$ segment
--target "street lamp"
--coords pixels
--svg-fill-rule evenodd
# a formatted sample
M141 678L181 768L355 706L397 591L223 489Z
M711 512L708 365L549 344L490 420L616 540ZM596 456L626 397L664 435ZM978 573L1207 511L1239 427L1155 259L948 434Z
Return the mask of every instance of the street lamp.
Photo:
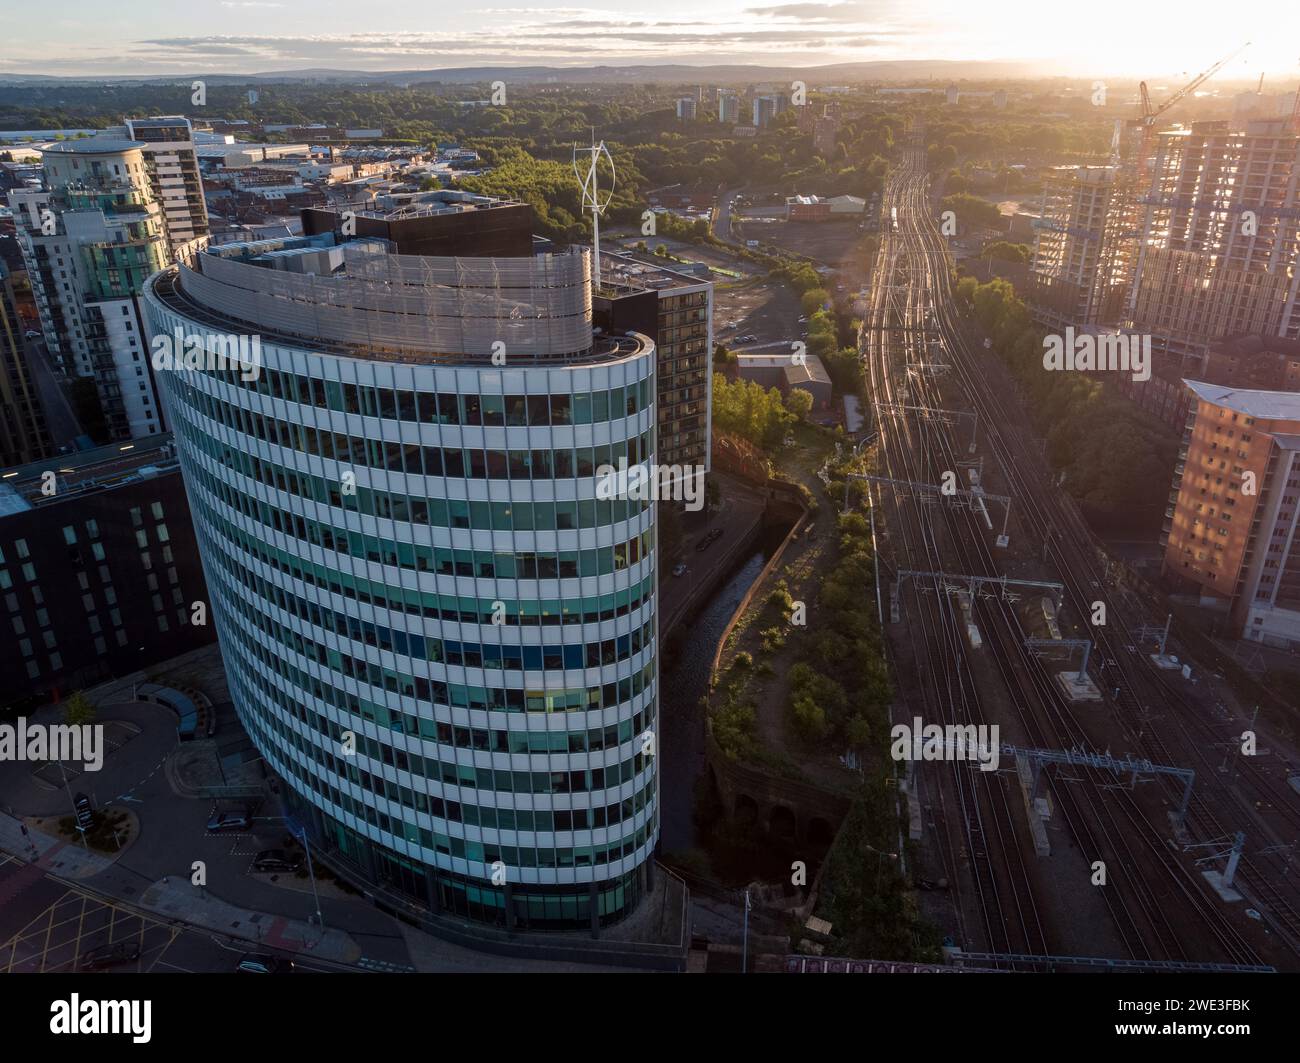
M750 892L747 886L744 891L744 905L742 949L742 973L748 973L747 954L748 924L751 907Z
M875 888L875 892L879 894L879 884L880 872L883 858L887 857L893 860L897 861L899 855L895 852L887 852L879 850L866 843L865 848L869 851L877 854L879 858L877 864L877 874Z
M300 828L300 832L296 835L303 845L306 856L316 909L315 914L316 922L321 931L322 939L324 933L323 916L319 900L316 881L314 875L314 869L306 827L304 825Z

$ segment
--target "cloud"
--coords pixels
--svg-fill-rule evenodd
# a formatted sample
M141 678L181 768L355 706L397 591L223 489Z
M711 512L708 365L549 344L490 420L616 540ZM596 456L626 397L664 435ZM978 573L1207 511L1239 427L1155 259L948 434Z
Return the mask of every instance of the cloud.
M813 20L827 22L860 23L879 17L884 13L881 9L893 8L892 4L868 4L847 0L847 2L825 3L795 3L746 9L746 14L778 18L787 18L805 21Z
M282 34L247 32L259 24L253 7L285 7L275 0L219 0L223 8L250 9L248 19L225 15L226 24L238 27L237 32L193 33L149 37L111 46L102 41L53 56L43 47L8 65L15 70L117 70L133 61L141 75L179 70L236 74L320 66L363 71L481 65L577 65L599 60L642 63L825 63L860 57L880 58L891 37L896 45L905 31L876 22L853 26L844 14L851 9L861 14L885 0L792 4L750 9L772 17L757 18L738 7L725 13L656 19L652 8L619 12L597 7L496 7L475 10L475 16L491 16L481 25L441 27L432 31L360 31ZM820 12L819 17L796 19L797 12Z
M311 37L214 35L155 38L136 42L143 47L196 57L238 55L287 62L352 62L369 57L420 59L439 57L507 55L514 57L536 52L539 59L566 56L580 42L583 51L594 53L621 47L638 55L647 46L677 49L768 49L779 47L816 52L842 46L842 42L828 39L824 28L772 28L752 30L718 26L699 30L703 23L571 22L518 27L505 42L496 34L466 33L461 34L371 33ZM862 36L855 46L865 47L884 42ZM588 39L575 38L575 29L583 29Z

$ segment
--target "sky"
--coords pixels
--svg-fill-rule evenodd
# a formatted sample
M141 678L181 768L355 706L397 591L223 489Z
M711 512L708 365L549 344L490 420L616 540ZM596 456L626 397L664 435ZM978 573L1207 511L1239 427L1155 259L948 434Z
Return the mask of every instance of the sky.
M1226 80L1269 74L1278 92L1300 80L1300 0L1145 0L835 0L783 3L778 0L606 0L596 8L527 1L529 7L457 0L384 0L371 6L352 0L57 0L35 15L29 2L0 0L0 72L63 75L146 75L259 72L323 67L359 70L429 69L470 66L576 66L640 63L817 65L904 59L1032 61L1045 73L1075 77L1193 75L1248 41L1253 43L1219 75Z

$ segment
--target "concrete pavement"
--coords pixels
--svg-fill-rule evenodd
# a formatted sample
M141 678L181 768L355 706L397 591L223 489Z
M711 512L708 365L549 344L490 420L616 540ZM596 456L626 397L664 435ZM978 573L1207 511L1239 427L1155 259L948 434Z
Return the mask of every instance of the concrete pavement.
M348 933L327 927L324 931L306 921L241 907L223 900L205 888L193 886L188 878L167 876L146 886L131 899L131 906L166 922L173 921L286 953L301 953L322 960L351 965L362 957L362 948ZM91 888L114 867L115 859L51 836L29 826L24 836L22 821L8 814L0 814L0 849L58 878L77 880L83 888Z

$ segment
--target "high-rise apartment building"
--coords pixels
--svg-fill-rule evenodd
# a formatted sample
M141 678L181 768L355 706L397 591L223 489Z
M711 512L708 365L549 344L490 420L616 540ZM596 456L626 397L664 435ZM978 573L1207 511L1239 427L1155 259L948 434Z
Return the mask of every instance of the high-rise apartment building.
M142 296L153 332L258 335L261 355L258 376L219 361L161 372L235 708L260 753L286 783L288 811L344 874L402 892L428 908L513 928L594 929L626 916L647 889L658 832L655 506L651 500L601 495L598 468L655 461L655 348L644 335L593 333L590 253L584 249L517 258L404 256L379 240L344 241L326 232L312 238L197 250L150 280Z
M766 127L778 113L779 109L778 97L774 95L756 96L752 102L752 123L754 127L760 129Z
M1251 122L1243 129L1224 122L1195 123L1191 128L1160 133L1148 191L1139 198L1141 228L1125 325L1132 331L1152 334L1154 349L1179 359L1201 356L1224 337L1246 334L1296 338L1300 333L1300 137L1281 121Z
M719 123L734 124L739 123L740 107L740 98L735 92L720 90L718 98L719 116Z
M183 116L155 116L146 118L127 119L123 132L124 138L144 144L143 151L148 164L154 198L160 204L172 257L185 242L210 234L209 221L190 120Z
M713 284L709 279L685 274L653 261L649 256L602 250L602 288L595 300L596 321L615 330L630 330L649 335L655 342L657 357L658 460L662 464L711 468L711 363L713 344Z
M18 231L48 350L67 375L94 378L110 439L134 438L161 432L165 426L154 383L138 299L143 282L167 263L168 250L161 209L153 196L149 167L140 143L96 137L53 145L43 153L46 189L13 191L8 198L18 218Z
M1204 602L1217 602L1226 608L1234 632L1240 637L1285 647L1300 646L1300 536L1296 536L1300 507L1300 393L1252 390L1188 381L1194 404L1179 455L1165 526L1164 574L1173 584L1198 590Z
M18 465L37 460L50 452L51 444L45 423L44 410L29 368L24 325L18 311L11 278L4 264L0 262L0 467Z
M679 121L695 121L697 113L697 106L698 100L694 97L684 97L676 99L676 115Z

